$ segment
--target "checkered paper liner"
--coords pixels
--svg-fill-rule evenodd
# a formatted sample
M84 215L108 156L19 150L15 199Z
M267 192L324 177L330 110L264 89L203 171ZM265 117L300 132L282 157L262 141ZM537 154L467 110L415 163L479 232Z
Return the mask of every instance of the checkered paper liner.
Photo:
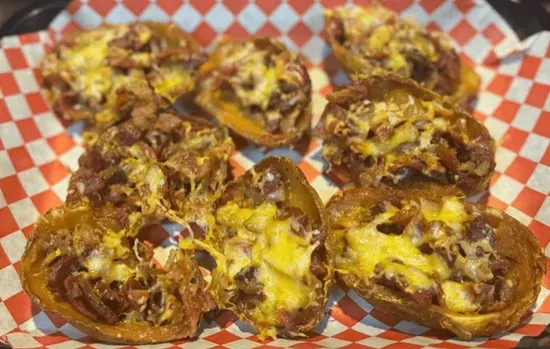
M38 67L45 52L56 38L78 28L93 28L105 23L119 23L137 20L173 21L190 33L206 48L210 48L221 33L236 37L247 37L253 34L280 36L292 50L299 51L309 60L309 73L313 82L314 121L318 120L325 104L324 96L331 91L333 85L345 83L347 79L324 39L322 9L345 4L346 0L290 0L283 2L268 0L189 1L175 0L76 0L52 22L48 31L3 38L0 49L0 341L18 348L45 347L53 348L112 347L95 343L59 317L43 311L31 302L20 286L18 274L20 258L36 217L64 201L70 174L77 166L77 160L83 151L81 143L82 124L65 124L53 114L43 96L38 77ZM409 16L432 29L441 29L451 36L462 57L476 68L483 80L482 91L476 104L474 115L485 123L498 144L496 174L492 177L490 192L478 195L475 199L485 200L488 205L502 209L529 227L550 256L550 135L550 33L540 33L522 42L490 6L480 1L464 0L395 0L384 3L405 16ZM470 342L462 341L449 335L408 321L400 321L375 308L343 285L337 284L332 290L323 320L309 338L297 341L282 339L260 343L253 331L228 312L222 312L213 321L203 321L199 339L157 345L153 347L208 348L212 347L245 348L265 347L328 348L415 348L428 347L451 348L481 347L498 348L513 347L524 335L537 336L550 322L550 278L547 274L532 315L514 329L491 338L477 338ZM308 144L299 144L293 149L275 149L266 151L252 145L242 144L231 160L234 174L239 175L267 155L288 155L296 162L325 202L339 189L323 171L327 168L320 155L322 141L314 139ZM163 263L180 230L178 226L168 225L148 235L148 239L155 247L155 258Z

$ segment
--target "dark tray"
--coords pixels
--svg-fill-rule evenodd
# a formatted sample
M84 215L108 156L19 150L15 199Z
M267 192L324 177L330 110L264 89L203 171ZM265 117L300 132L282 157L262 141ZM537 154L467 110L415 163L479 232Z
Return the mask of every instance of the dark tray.
M9 18L0 18L0 38L4 36L13 35L37 31L45 29L58 13L66 7L70 0L55 0L51 1L43 0L0 0L0 16L7 13L15 11Z

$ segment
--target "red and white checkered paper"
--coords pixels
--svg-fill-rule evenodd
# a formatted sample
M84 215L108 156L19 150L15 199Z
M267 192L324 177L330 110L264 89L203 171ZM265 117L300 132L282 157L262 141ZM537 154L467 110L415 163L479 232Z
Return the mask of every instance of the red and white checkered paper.
M345 4L346 0L290 0L283 2L272 0L196 0L76 0L52 22L49 31L4 38L0 48L0 340L16 348L43 347L65 349L85 347L102 348L111 346L95 343L58 316L46 313L32 303L22 290L17 273L26 241L38 216L64 201L70 172L76 169L78 157L82 154L80 124L66 125L54 115L43 97L38 77L38 65L53 39L78 28L93 28L105 23L118 23L140 20L173 21L190 33L206 48L210 48L219 34L224 33L236 37L247 37L253 34L280 36L291 49L302 52L309 61L309 72L313 82L314 120L318 120L333 84L345 83L347 79L324 39L322 9ZM550 33L540 33L521 43L509 27L490 6L481 1L465 0L393 0L384 3L405 16L409 16L431 29L442 29L452 37L463 58L475 67L484 80L474 115L485 123L498 144L496 172L492 179L490 193L479 194L476 199L486 200L488 205L502 209L530 227L550 257L550 98ZM335 285L330 296L325 317L309 338L301 340L280 339L260 343L253 331L228 312L223 312L212 322L204 322L198 339L157 345L153 347L208 348L212 347L245 348L265 347L328 348L419 348L424 347L455 348L478 347L501 348L513 347L524 335L537 336L550 322L550 278L548 274L532 315L516 328L491 338L478 338L467 342L411 322L398 320L373 307L344 285ZM320 156L321 142L315 138L311 143L298 145L293 149L275 149L267 152L252 145L242 144L230 161L237 176L265 156L277 154L289 155L296 161L323 200L327 201L339 188L323 172L325 166ZM178 227L166 225L164 230L151 234L149 239L156 246L155 257L162 262L166 259L168 248L174 248Z

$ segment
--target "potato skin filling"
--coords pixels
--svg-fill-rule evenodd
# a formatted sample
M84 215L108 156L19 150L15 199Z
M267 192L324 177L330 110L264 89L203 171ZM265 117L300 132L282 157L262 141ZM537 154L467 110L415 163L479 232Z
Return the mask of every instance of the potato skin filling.
M139 213L156 220L170 219L184 225L188 222L198 222L207 226L211 206L220 194L228 175L228 160L235 146L225 127L213 125L201 119L169 113L150 114L147 127L143 127L135 120L128 120L103 132L94 143L79 159L79 169L70 177L67 202L76 202L87 199L94 206L112 205L125 208L129 211Z
M31 298L45 309L59 314L80 330L94 338L116 343L154 343L195 336L201 316L215 307L214 301L205 290L206 284L192 255L189 251L172 250L164 267L158 268L153 262L153 249L137 238L127 234L130 222L120 218L125 216L124 209L108 205L101 207L93 207L83 201L76 203L69 203L51 210L38 220L35 230L31 235L21 262L21 283Z
M135 113L146 113L160 106L167 107L183 94L193 89L198 72L198 68L204 59L199 46L193 39L173 24L165 24L150 22L142 22L113 26L106 25L96 29L73 33L65 37L55 45L51 53L47 54L41 66L41 74L47 90L47 96L55 112L66 120L86 120L89 125L98 130L103 130L127 118L134 112L127 109L136 109ZM138 101L132 101L131 107L125 97L125 89L134 89L136 85L142 86L142 91L150 89L149 96L141 94ZM145 100L150 100L150 104L146 106Z

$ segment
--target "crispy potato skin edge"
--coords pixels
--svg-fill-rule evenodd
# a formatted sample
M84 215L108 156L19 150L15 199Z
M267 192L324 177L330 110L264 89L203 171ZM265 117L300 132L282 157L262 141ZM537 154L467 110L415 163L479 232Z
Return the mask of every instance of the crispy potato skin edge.
M464 314L450 313L437 306L423 307L407 298L403 298L395 291L380 285L368 285L362 280L351 273L345 274L337 273L342 280L350 287L354 288L356 292L376 307L398 318L417 322L433 328L450 330L463 339L469 340L477 336L490 336L516 325L529 311L531 307L535 302L540 291L542 279L546 273L546 260L539 242L529 229L513 218L502 212L502 221L499 228L495 232L498 238L502 239L506 245L512 247L507 249L519 262L512 272L519 278L519 284L514 294L515 300L505 308L499 311L482 314ZM345 191L332 197L327 204L326 209L329 221L329 229L352 208L359 205L366 206L389 198L410 199L422 196L438 202L442 196L450 194L433 190L429 191L412 189L407 190L389 189L376 189L358 188ZM468 206L484 207L481 204L464 203Z

